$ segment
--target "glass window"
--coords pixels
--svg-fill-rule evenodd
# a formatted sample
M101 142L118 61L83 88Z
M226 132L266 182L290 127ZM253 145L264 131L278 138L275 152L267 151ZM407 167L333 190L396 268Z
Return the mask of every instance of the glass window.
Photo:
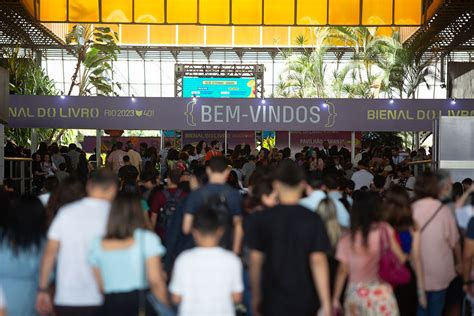
M146 82L148 84L155 84L160 83L160 67L159 62L153 62L147 61L145 66ZM148 96L148 91L147 94Z
M144 68L143 61L129 61L129 69L130 83L144 83Z

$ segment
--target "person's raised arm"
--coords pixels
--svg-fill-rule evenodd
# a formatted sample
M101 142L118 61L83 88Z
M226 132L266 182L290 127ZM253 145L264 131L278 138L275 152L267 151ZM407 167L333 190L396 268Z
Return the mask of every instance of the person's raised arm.
M327 258L326 254L322 252L313 252L310 257L310 265L312 273L314 283L316 287L320 302L321 302L322 310L324 316L331 316L331 302L330 295L329 274L329 270Z
M261 291L261 275L264 259L264 254L257 250L251 249L249 255L250 259L249 268L249 274L251 290L252 298L252 314L256 316L260 315Z
M41 315L49 315L52 311L52 302L48 287L49 283L49 279L54 267L55 262L57 255L59 251L60 242L56 240L49 239L47 243L42 259L40 270L40 275L39 279L38 292L36 300L36 308L37 312Z
M161 257L155 256L146 259L146 264L147 278L150 289L154 296L160 300L163 303L167 305L169 304L168 300L167 289L163 275L163 270L160 258Z
M455 206L456 208L460 208L464 207L465 204L471 194L474 193L474 185L471 185L468 190L466 190L462 196L455 202Z

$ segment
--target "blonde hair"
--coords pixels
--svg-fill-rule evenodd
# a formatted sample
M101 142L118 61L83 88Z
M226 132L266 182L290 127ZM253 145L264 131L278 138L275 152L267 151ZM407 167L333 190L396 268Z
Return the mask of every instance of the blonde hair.
M337 243L341 235L342 230L337 219L337 211L336 206L334 202L328 198L324 198L320 203L316 210L316 212L321 218L324 222L329 239L332 249L335 249Z

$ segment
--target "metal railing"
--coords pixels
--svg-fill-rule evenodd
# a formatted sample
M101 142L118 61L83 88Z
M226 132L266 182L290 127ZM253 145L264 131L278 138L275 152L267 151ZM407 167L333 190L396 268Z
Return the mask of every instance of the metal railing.
M423 160L407 162L406 164L412 168L415 177L421 174L425 171L429 169L430 170L435 170L435 168L432 160L431 159L429 160Z
M5 178L12 179L17 190L23 194L32 190L32 179L33 181L32 172L32 158L21 158L5 157Z

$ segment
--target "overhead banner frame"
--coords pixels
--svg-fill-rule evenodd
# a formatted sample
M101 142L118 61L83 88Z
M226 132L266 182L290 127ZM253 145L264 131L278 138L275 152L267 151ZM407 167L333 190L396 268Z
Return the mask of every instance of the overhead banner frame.
M186 130L241 130L310 131L428 131L432 129L432 121L440 116L474 116L474 99L447 100L441 99L396 100L380 99L292 99L276 98L272 99L170 98L92 97L50 96L30 96L10 95L10 101L8 126L22 128L67 128L100 129L157 130L163 129Z

